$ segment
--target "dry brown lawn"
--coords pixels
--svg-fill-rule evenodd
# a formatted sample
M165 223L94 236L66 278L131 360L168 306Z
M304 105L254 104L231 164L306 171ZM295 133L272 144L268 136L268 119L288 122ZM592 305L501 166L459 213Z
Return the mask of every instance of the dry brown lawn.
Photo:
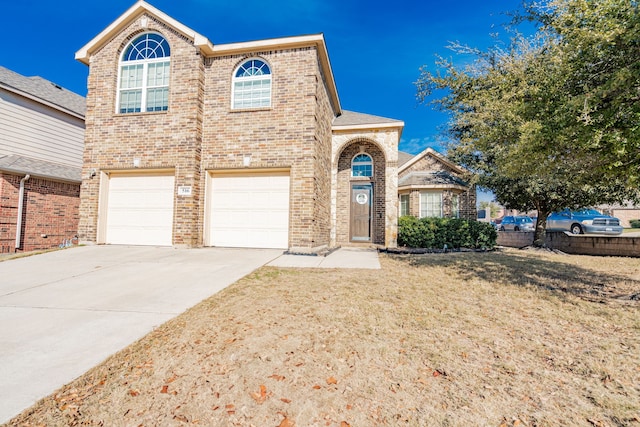
M530 250L504 250L499 252L413 255L381 255L382 270L261 269L171 321L46 398L11 421L10 425L171 426L398 426L640 426L640 259L575 256Z

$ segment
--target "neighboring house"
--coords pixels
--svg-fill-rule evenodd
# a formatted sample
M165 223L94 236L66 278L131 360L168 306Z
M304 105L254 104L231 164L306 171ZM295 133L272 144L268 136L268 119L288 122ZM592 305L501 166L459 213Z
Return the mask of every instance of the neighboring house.
M25 251L55 247L74 240L77 234L79 198L83 150L85 103L84 98L40 77L25 77L0 66L0 252Z
M599 210L604 213L620 219L620 225L626 228L631 228L630 220L640 220L640 206L629 203L624 205L602 205L595 208Z
M419 154L412 156L405 153L399 152L398 185L398 190L400 202L400 216L409 215L417 217L447 217L469 219L475 220L477 216L476 199L476 188L465 181L465 170L431 148L428 148Z
M191 246L263 247L286 248L293 252L316 252L343 244L362 243L396 247L398 204L398 145L404 122L346 111L341 107L323 35L319 34L218 45L143 1L139 1L76 53L76 58L89 66L84 164L82 174L79 235L81 241L102 243Z

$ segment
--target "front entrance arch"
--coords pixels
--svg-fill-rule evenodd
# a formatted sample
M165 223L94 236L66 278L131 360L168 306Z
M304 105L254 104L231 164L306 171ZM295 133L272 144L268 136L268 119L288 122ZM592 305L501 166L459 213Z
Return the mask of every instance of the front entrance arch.
M345 146L338 158L337 177L336 222L336 244L367 243L385 245L385 233L386 161L384 152L373 142L366 140L355 140ZM371 161L370 169L366 161L367 156Z

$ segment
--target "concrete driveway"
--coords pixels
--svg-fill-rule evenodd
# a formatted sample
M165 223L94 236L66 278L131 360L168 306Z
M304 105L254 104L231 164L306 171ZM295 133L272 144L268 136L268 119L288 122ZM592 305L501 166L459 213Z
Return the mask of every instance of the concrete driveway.
M140 338L158 326L282 254L282 250L224 249L215 248L183 249L155 247L87 246L0 262L0 423L5 422L40 399L82 374L109 356Z

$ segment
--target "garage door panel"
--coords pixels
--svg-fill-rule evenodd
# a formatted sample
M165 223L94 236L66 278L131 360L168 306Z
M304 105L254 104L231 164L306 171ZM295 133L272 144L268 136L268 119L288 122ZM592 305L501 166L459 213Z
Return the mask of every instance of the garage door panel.
M214 176L210 178L211 188L210 194L211 200L209 218L209 245L216 246L270 248L288 248L289 220L289 190L290 180L288 174L276 175L257 174L248 176L237 175L231 176Z
M156 245L166 246L172 244L174 176L170 175L115 175L110 178L107 205L106 243L115 244Z

